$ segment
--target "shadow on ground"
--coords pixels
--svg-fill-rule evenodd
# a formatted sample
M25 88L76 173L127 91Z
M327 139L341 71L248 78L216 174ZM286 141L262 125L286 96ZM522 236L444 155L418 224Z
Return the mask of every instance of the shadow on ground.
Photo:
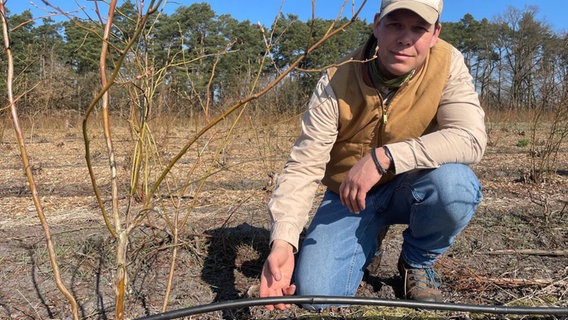
M250 285L245 278L259 280L263 264L269 252L268 248L269 234L268 230L252 226L246 223L233 227L223 227L206 231L205 233L210 236L210 242L208 248L208 253L203 265L202 274L202 279L210 285L215 295L214 302L232 300L249 297ZM250 316L250 310L246 308L238 310L224 310L223 319L232 319Z

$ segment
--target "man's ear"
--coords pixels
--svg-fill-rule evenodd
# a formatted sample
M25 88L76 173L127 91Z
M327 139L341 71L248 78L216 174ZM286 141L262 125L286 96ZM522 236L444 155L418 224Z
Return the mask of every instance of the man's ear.
M435 24L435 28L434 30L432 39L430 44L430 48L431 48L436 45L437 42L439 38L440 33L442 28L442 24L438 22L439 23Z
M378 29L380 21L379 19L380 15L379 13L376 13L374 17L373 26L373 33L376 39L377 37L378 39Z

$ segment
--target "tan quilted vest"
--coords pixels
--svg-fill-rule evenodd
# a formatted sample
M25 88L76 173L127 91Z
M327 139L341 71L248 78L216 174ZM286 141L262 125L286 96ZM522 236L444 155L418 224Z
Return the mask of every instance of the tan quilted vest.
M327 165L326 172L322 182L333 191L338 192L340 184L351 167L374 147L418 137L432 131L436 124L436 114L443 90L449 75L452 50L448 43L440 39L436 45L432 48L424 66L405 84L398 91L392 98L386 111L388 120L383 124L383 102L378 90L368 84L367 66L363 63L351 62L329 69L330 83L337 98L339 106L339 123L337 140L332 149L330 161ZM355 60L364 60L365 45L350 55ZM388 175L381 179L380 184L389 180L393 177Z

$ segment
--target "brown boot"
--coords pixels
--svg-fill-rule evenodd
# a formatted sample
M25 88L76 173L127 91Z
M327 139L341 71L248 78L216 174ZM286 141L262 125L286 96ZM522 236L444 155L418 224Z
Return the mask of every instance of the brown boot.
M414 268L408 265L401 256L398 263L398 269L403 280L404 284L404 293L406 298L411 300L431 302L443 302L443 298L440 289L441 283L441 279L437 272L431 268L423 268L425 269Z

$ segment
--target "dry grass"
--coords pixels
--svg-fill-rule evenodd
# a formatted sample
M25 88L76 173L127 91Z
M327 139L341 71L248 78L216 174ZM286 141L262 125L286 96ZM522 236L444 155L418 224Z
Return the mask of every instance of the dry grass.
M168 310L244 297L257 285L260 269L266 256L269 224L265 208L273 182L271 175L282 168L299 128L297 115L284 118L245 117L221 152L221 157L213 160L228 132L230 119L205 136L179 162L168 181L172 189L163 188L144 224L133 233L130 248L131 289L128 298L129 318L157 313L161 306L173 242L164 222L164 216L172 217L175 212L188 217L188 222L181 234L174 286ZM484 200L472 222L438 266L446 282L444 295L448 301L459 303L568 306L568 257L524 254L492 255L493 250L518 249L558 250L568 247L568 207L568 150L566 142L561 150L558 172L544 184L522 183L528 155L527 149L517 145L524 125L522 118L509 123L508 114L490 116L503 119L489 125L491 143L483 162L473 167L484 185ZM26 124L25 130L32 164L61 262L63 275L80 304L82 317L90 319L109 318L113 307L113 283L114 243L105 230L92 191L85 165L80 119L77 115L59 115L54 118L44 116ZM2 199L0 206L0 282L0 318L65 318L69 312L65 301L54 286L41 231L31 201L12 134L7 127L0 145L0 195ZM385 308L352 307L317 315L295 308L287 312L270 313L258 306L251 309L201 315L202 319L235 318L249 319L288 318L466 318L479 316ZM397 298L399 282L395 268L401 241L400 228L394 228L387 238L384 265L379 276L365 278L358 295L385 298ZM195 133L202 120L162 117L151 122L158 145L157 154L165 162L178 152L182 144ZM130 157L132 145L127 121L114 122L122 194L127 195ZM93 159L106 201L110 200L104 144L97 123L92 123ZM210 165L213 169L200 194L195 194L197 185ZM185 181L190 181L183 193L175 192Z

